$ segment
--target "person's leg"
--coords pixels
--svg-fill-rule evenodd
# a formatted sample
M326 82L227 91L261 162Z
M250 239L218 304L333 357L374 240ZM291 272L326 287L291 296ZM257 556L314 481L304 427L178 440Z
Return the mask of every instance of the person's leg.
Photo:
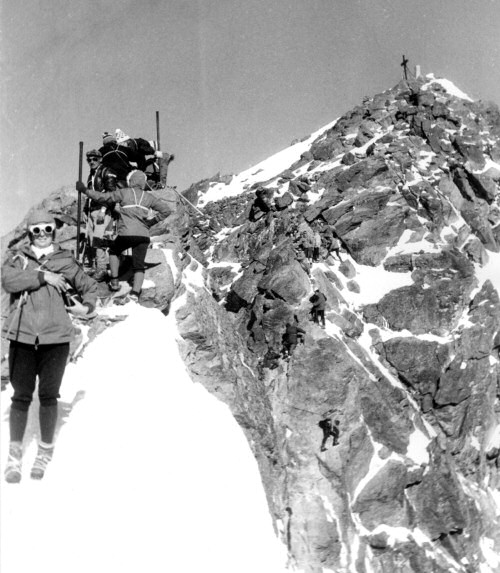
M9 370L10 380L14 390L9 417L9 425L10 435L9 454L5 472L5 480L11 483L18 483L21 478L22 454L22 443L26 428L29 410L36 383L36 363L34 346L17 343L11 341L9 349Z
M145 259L150 241L149 237L143 237L132 247L132 266L134 273L133 286L131 294L139 296L141 292L144 279L145 268Z
M69 342L64 344L44 345L38 347L37 364L38 368L39 384L38 392L40 401L40 423L41 439L44 443L51 444L53 441L57 419L57 405L60 389L66 366L70 348Z
M44 475L46 468L52 457L54 445L54 436L57 422L59 393L69 353L69 343L53 345L44 345L39 347L37 357L38 361L39 391L40 404L39 417L41 440L39 444L38 451L31 473L32 479L41 479Z
M325 431L324 433L320 449L322 451L326 451L326 442L328 438L328 435Z
M116 291L120 289L119 281L118 281L120 261L120 255L127 247L122 237L118 236L113 243L110 248L109 253L109 262L111 278L109 285L109 289Z

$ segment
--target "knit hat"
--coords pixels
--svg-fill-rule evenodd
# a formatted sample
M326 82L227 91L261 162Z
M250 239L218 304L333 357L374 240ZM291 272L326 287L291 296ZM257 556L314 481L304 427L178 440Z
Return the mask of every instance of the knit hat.
M102 158L102 154L97 150L95 149L93 149L89 151L86 153L87 160L88 159L92 157L97 158Z
M110 142L115 142L116 140L115 136L107 132L104 132L103 135L103 144L112 143Z
M130 139L131 138L122 131L123 130L117 129L116 128L115 133L116 140L118 143L122 143Z
M127 177L127 180L129 187L140 187L141 189L145 189L147 180L145 173L139 170L131 171Z
M55 219L51 213L43 209L37 209L32 211L27 220L27 225L28 227L39 224L44 223L51 224L55 225Z

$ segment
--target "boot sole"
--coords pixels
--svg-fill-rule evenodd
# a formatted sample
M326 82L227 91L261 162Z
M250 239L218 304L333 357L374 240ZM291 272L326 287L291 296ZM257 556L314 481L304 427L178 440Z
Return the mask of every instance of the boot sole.
M19 483L21 480L22 475L21 472L15 471L9 471L11 472L6 472L5 477L6 482L9 483Z

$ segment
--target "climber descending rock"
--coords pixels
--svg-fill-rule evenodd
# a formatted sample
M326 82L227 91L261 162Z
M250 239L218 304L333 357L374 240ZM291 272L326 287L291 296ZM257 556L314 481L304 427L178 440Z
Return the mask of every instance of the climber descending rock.
M127 249L132 248L132 255L133 285L130 298L138 302L144 280L145 264L145 259L150 239L149 229L158 222L166 218L171 212L168 204L145 190L146 184L146 178L144 172L136 170L131 173L128 179L129 187L118 189L114 192L100 193L90 190L81 182L77 182L76 186L78 191L86 194L93 200L102 205L119 205L119 217L117 225L117 236L110 248L110 265L111 279L109 285L110 290L117 291L121 288L118 280L120 268L120 255ZM157 211L157 216L149 218L150 209Z
M311 310L312 317L314 322L318 324L321 322L321 327L325 329L325 311L327 299L325 295L318 289L316 289L312 297L309 299L313 306Z
M318 425L323 431L323 437L322 442L320 447L320 451L323 452L327 450L326 445L328 438L332 436L332 446L338 445L338 441L340 433L339 428L340 421L336 419L333 423L331 418L326 418L319 421Z

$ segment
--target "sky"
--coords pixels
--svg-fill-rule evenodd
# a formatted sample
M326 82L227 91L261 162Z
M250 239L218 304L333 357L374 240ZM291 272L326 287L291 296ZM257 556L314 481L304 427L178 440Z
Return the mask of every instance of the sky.
M423 72L450 79L473 98L500 102L499 52L500 4L497 0L249 0L95 0L90 3L73 0L2 0L0 18L1 77L0 86L0 227L3 235L17 225L30 207L61 186L73 185L78 176L79 142L83 140L85 151L100 146L103 132L119 128L132 137L156 138L156 111L160 112L161 148L177 156L170 167L168 184L183 190L192 183L219 173L239 173L327 124L362 100L363 96L376 94L395 85L402 76L401 59L406 54L411 67L419 63Z
M5 573L60 573L117 572L126 573L172 571L179 573L256 573L284 573L286 566L286 547L276 536L256 461L244 435L227 406L208 393L202 385L191 382L177 348L177 332L174 313L166 318L160 311L133 304L111 308L109 313L129 317L108 329L90 344L77 362L68 365L61 390L60 415L56 449L42 481L30 480L29 473L36 451L38 405L33 402L24 447L23 478L19 484L8 484L2 479L8 439L9 388L2 393L0 429L2 476L0 487L2 502L0 510L1 538L0 569ZM118 361L109 360L109 355L123 357ZM136 332L147 334L137 338Z

